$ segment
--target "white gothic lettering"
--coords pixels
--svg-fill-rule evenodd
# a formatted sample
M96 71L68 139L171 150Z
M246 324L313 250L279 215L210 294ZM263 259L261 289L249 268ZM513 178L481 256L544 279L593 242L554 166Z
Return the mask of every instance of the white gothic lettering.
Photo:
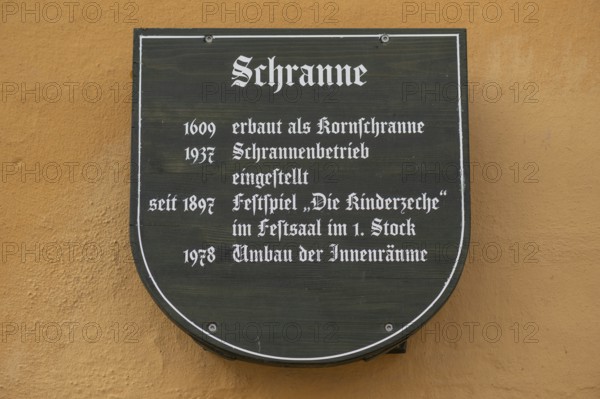
M254 84L261 87L266 84L275 88L274 94L280 92L284 83L288 86L293 86L297 83L301 86L350 86L354 85L363 86L366 82L363 78L367 71L366 67L362 64L354 67L347 65L305 65L281 65L276 62L276 56L268 57L268 65L262 64L255 67L250 67L253 58L241 55L234 61L232 73L233 86L245 87L254 79Z

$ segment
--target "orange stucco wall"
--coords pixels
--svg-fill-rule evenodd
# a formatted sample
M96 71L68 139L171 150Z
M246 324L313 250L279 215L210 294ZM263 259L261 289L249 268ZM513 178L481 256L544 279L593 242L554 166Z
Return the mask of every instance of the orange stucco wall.
M0 213L0 398L98 397L215 398L465 398L600 398L600 315L598 311L599 165L600 83L600 3L594 0L442 2L400 1L313 1L279 2L164 1L1 2L0 29L0 161L2 165ZM407 355L385 355L374 360L325 369L287 369L228 361L201 349L162 314L141 284L131 259L128 230L132 46L133 27L340 28L467 27L468 35L472 193L472 245L461 281L447 304L421 331L409 339Z

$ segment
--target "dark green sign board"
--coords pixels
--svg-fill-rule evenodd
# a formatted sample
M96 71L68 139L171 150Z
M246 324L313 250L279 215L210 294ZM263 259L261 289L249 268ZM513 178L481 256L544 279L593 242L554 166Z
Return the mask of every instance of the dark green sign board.
M458 282L466 256L469 234L468 125L466 87L466 39L464 30L309 30L145 29L135 31L132 154L131 239L138 272L154 300L171 319L205 347L231 358L286 365L326 365L366 359L398 348L442 306Z

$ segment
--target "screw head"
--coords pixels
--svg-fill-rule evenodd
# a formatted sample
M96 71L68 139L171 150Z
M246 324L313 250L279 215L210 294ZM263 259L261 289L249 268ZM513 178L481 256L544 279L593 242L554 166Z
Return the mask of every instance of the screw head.
M390 39L390 38L387 34L383 34L382 36L381 34L380 41L383 43L388 43Z
M214 333L217 331L217 325L214 323L210 323L208 326L208 328L209 332Z
M386 333L387 332L392 332L393 330L393 325L391 323L387 323L385 326Z
M212 35L207 35L206 37L205 35L204 41L207 43L212 43L214 39Z

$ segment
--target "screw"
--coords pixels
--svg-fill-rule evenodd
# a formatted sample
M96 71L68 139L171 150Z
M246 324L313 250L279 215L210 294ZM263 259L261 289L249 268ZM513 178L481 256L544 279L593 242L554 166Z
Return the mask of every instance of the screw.
M388 43L390 39L390 38L387 34L383 34L382 36L381 34L380 41L383 43Z
M214 323L210 323L208 326L208 328L209 332L214 333L217 331L217 325Z
M385 326L386 333L387 332L392 332L393 330L393 325L391 323L387 323Z
M204 39L206 43L210 43L209 44L213 42L213 38L214 39L212 35L208 35L204 37L206 38Z

